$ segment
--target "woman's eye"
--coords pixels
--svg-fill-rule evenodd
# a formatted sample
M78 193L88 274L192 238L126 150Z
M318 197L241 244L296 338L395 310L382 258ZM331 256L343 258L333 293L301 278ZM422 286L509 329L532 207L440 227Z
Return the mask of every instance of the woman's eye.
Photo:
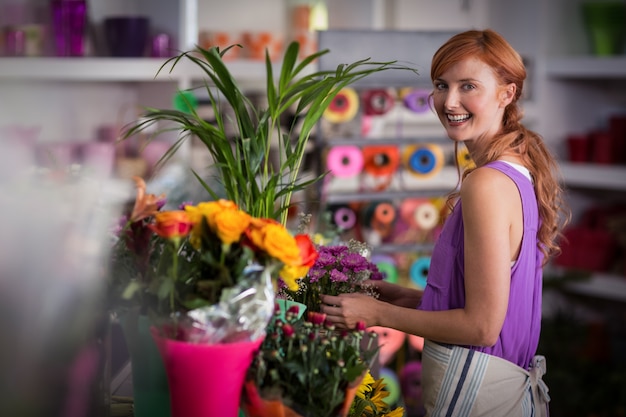
M436 84L435 85L435 89L438 90L443 90L448 86L444 83L438 83Z
M475 86L472 84L465 84L464 86L463 84L463 89L466 90L471 90L475 89Z

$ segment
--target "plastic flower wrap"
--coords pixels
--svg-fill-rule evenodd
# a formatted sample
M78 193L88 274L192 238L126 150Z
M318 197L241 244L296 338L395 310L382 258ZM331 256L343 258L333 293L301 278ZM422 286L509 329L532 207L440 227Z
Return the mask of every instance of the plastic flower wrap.
M306 274L317 258L317 251L307 235L293 235L276 220L252 217L228 199L193 204L186 204L178 210L160 211L157 204L146 204L141 232L149 235L149 254L144 256L149 264L148 277L140 275L130 280L124 292L128 296L138 290L157 298L161 318L167 314L169 323L163 326L169 337L199 343L214 343L234 341L254 340L263 334L274 309L274 280L279 278L295 291L298 287L298 280ZM146 194L138 193L138 199ZM131 217L130 230L134 224Z
M356 329L337 331L323 313L309 312L306 319L297 319L298 305L290 307L283 321L277 304L274 318L268 327L267 334L248 371L248 375L243 394L242 407L248 417L266 417L279 415L315 417L346 416L358 387L365 374L376 357L378 348L375 334L366 334L365 323L359 323Z
M301 282L299 288L294 290L286 285L282 285L277 296L307 305L307 311L320 311L320 294L335 295L343 293L370 292L370 286L366 281L383 279L383 275L378 269L376 265L368 260L369 249L366 245L355 240L350 240L348 244L324 245L318 247L318 257L306 276Z

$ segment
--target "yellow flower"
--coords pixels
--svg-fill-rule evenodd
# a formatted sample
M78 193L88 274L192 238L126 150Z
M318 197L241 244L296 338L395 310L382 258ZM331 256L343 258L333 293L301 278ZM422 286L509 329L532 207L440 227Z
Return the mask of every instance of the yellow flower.
M372 384L374 384L375 380L372 376L370 372L368 371L357 390L356 395L357 396L363 399L365 399L365 394L370 392L372 389Z
M294 236L290 234L284 226L276 222L252 222L252 226L248 235L254 245L258 248L267 252L269 256L276 258L288 266L299 266L303 263L299 247Z
M198 248L200 244L200 239L202 231L202 218L205 218L209 227L215 232L223 243L229 245L239 240L250 223L251 218L249 214L239 209L232 201L222 200L200 203L196 206L184 206L195 226L192 232L191 242L194 247Z
M377 409L387 409L387 403L383 400L390 395L389 391L385 390L385 385L384 378L380 378L376 380L372 387L373 391L369 399L373 402Z
M404 416L404 411L403 407L398 407L392 411L383 415L382 417L400 417Z
M299 287L299 283L297 281L305 276L309 270L309 266L293 266L285 265L279 273L280 277L290 290L297 291Z

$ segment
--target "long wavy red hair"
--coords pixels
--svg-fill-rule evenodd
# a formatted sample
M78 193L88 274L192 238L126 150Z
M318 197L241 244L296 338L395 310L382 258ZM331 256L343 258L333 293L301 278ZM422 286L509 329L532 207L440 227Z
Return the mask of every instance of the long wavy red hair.
M491 67L502 85L514 83L517 88L512 102L506 107L500 132L494 137L487 153L483 156L483 160L475 161L477 167L498 159L505 153L513 153L519 157L531 173L538 202L541 223L538 233L539 247L545 256L544 263L560 252L559 239L562 229L569 220L570 214L563 197L558 164L539 134L525 127L521 122L523 115L519 103L527 73L521 57L509 43L496 31L488 30L471 30L455 35L439 48L433 57L431 67L431 79L435 80L456 63L469 58L477 58ZM459 196L457 191L450 196L449 202ZM463 174L463 178L472 171L467 169Z

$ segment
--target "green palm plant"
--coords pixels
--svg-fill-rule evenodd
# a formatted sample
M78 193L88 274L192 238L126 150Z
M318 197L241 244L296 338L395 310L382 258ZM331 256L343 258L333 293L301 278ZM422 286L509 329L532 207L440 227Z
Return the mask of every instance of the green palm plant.
M368 58L349 64L340 64L334 71L306 70L321 56L331 51L325 49L299 60L299 44L293 41L285 50L278 78L274 78L274 70L268 52L265 58L267 107L256 106L246 95L223 60L223 55L238 44L221 50L216 47L205 49L201 47L168 59L160 68L159 72L169 65L170 73L183 58L197 65L207 77L204 83L216 121L209 123L199 116L191 100L184 99L186 110L148 108L145 115L127 130L124 137L129 137L145 129L156 121L169 121L183 133L162 159L167 160L190 135L198 138L206 147L215 162L219 181L227 197L252 216L273 218L285 225L292 194L318 181L324 174L313 179L303 180L298 177L301 168L309 139L321 117L340 90L374 73L391 69L417 71L394 61L384 62L373 62ZM214 199L220 198L218 192L194 171L195 176ZM271 150L278 154L278 163L271 164ZM281 123L287 114L292 121L286 127ZM228 123L235 127L235 134L229 134Z

